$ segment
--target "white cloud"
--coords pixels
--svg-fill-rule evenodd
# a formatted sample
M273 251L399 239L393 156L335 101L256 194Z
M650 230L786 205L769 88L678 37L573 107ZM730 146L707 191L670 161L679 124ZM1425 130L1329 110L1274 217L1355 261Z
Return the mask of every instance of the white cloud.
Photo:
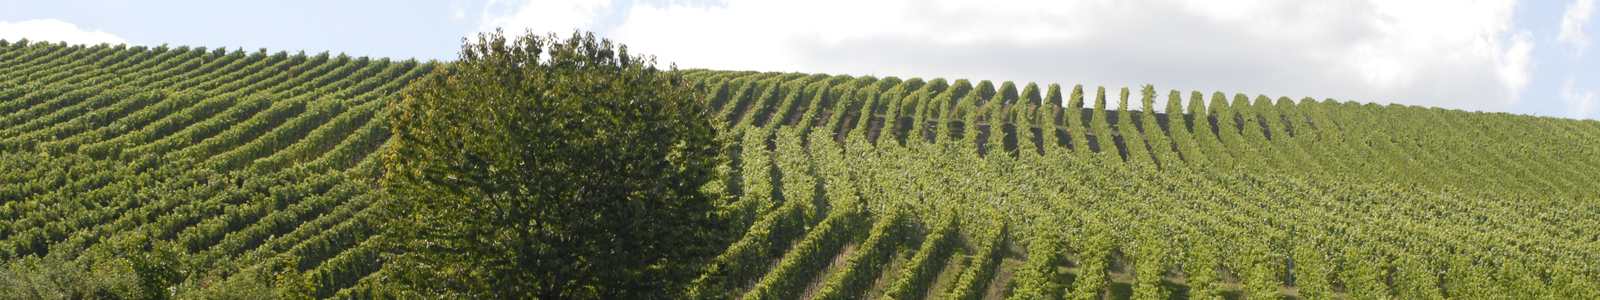
M0 38L9 41L15 41L25 38L34 41L66 42L70 44L98 44L102 43L117 44L127 44L126 40L99 30L89 31L78 28L76 25L55 19L37 19L12 23L0 21Z
M1594 111L1597 100L1597 96L1595 91L1590 89L1574 86L1575 77L1569 76L1564 83L1559 93L1560 100L1566 104L1566 112L1568 118L1579 119L1589 117L1590 113Z
M1567 6L1563 15L1559 33L1556 38L1556 43L1566 44L1574 48L1576 57L1586 50L1590 39L1584 31L1584 27L1595 8L1593 0L1577 0Z
M491 1L485 8L484 18L480 23L480 31L488 31L497 28L515 29L526 28L534 29L539 33L548 32L569 33L575 28L583 28L591 31L604 9L610 6L610 0L542 0L523 3L508 3L504 1ZM498 14L498 12L509 7L513 7L510 14ZM513 34L520 34L522 30L507 30Z
M652 53L685 67L745 70L822 72L838 74L1007 80L1117 87L1155 84L1158 88L1319 98L1508 111L1531 76L1529 32L1511 27L1513 0L1442 1L1203 1L1157 0L1122 1L938 0L732 0L716 5L605 0L528 2L514 13L485 19L484 28L505 27L514 33L523 28L564 33L580 27L624 43L638 53Z

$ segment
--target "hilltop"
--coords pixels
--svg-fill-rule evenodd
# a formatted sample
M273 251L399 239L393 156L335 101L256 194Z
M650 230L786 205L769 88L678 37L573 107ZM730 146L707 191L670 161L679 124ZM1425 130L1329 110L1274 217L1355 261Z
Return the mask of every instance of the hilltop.
M1235 94L1075 87L1004 82L692 69L680 73L696 85L728 145L722 179L705 187L741 225L737 239L692 287L695 297L758 299L997 299L1376 298L1546 297L1600 299L1600 201L1600 122L1407 106ZM41 284L41 274L81 276L112 291L127 284L170 287L182 297L212 297L238 291L297 290L318 298L367 298L384 290L381 163L389 131L387 109L416 78L444 64L334 55L196 48L0 42L0 259L6 266L0 289Z

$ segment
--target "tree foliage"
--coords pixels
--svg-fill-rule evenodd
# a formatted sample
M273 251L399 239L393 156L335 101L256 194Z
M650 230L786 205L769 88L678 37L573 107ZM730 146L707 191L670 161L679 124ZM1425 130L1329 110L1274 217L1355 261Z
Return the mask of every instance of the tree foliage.
M694 278L700 264L724 250L723 232L727 227L718 213L715 198L700 189L715 177L721 144L695 89L672 69L658 69L651 58L629 55L626 47L579 32L563 40L552 34L508 37L498 32L480 34L477 41L464 43L459 62L419 79L390 116L394 143L385 155L386 183L395 199L391 234L402 252L391 257L396 280L424 295L506 298L572 299L634 299L665 298L679 294L686 280Z

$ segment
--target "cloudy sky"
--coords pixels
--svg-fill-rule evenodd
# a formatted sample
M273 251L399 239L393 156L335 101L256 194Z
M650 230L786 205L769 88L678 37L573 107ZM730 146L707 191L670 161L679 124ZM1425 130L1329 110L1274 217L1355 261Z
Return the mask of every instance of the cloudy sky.
M1600 53L1590 53L1598 30L1595 0L1311 1L1214 1L1136 0L1132 1L778 0L306 1L158 1L78 0L30 1L0 0L0 38L95 43L161 44L338 53L360 56L454 60L462 37L501 27L510 32L555 32L566 35L577 27L626 44L635 52L653 54L680 67L955 79L959 78L1119 87L1152 84L1161 89L1392 103L1600 120Z

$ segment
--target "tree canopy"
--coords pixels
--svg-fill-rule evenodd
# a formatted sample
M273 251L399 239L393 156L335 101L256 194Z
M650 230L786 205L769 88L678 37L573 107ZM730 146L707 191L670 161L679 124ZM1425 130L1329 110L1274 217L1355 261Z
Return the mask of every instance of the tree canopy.
M385 155L386 183L395 200L390 234L400 251L387 266L403 289L429 295L499 298L575 299L634 299L669 298L680 293L685 281L696 277L698 266L726 248L725 225L713 197L700 189L714 178L722 145L693 87L678 76L676 68L658 69L652 57L629 55L627 47L578 32L563 40L554 34L511 36L495 31L463 43L460 60L418 80L390 114L393 142Z

